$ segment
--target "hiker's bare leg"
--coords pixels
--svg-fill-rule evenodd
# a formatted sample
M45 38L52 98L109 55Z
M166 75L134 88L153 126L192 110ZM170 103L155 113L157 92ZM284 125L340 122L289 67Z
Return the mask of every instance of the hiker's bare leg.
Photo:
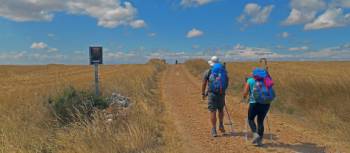
M216 116L216 111L211 111L210 114L210 118L212 126L212 128L215 128L216 130L216 119L217 121Z
M218 111L219 121L220 125L223 125L224 112L223 109Z
M225 133L225 130L223 122L224 114L224 113L223 109L219 109L218 113L219 119L219 130L223 133Z

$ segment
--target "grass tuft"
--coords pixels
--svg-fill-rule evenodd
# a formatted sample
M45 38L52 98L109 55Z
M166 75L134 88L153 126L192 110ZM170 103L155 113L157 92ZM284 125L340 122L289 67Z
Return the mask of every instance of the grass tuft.
M97 97L94 93L86 91L78 91L73 87L69 87L65 89L64 89L63 93L53 98L49 97L49 103L52 107L52 112L53 114L62 125L66 125L72 123L80 121L90 120L95 109L105 109L108 107L108 103L105 99L107 98Z

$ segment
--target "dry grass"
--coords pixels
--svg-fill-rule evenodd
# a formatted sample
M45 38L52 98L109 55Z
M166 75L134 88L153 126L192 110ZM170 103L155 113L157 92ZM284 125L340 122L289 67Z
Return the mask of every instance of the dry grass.
M273 62L269 64L270 72L275 82L275 89L278 97L276 101L273 105L273 110L275 113L280 112L287 114L298 119L307 121L311 127L323 132L329 136L329 141L342 142L346 144L350 144L350 79L350 62ZM235 96L241 97L244 79L251 71L255 66L260 66L258 62L236 62L227 64L230 80L229 92ZM186 62L186 66L196 77L208 67L205 61L196 60Z
M166 128L164 118L162 117L163 107L159 101L159 92L157 82L161 70L166 66L154 59L151 63L143 65L103 65L100 69L102 95L109 95L113 92L118 92L129 97L134 102L130 109L126 110L126 116L117 118L111 124L107 124L100 113L95 113L95 119L90 123L77 123L63 128L58 126L57 120L52 116L47 103L48 98L59 94L68 86L72 86L78 89L92 89L93 85L93 68L89 66L71 66L59 65L37 66L0 66L0 90L1 94L0 109L0 153L9 153L13 152L22 153L39 153L62 152L88 153L117 152L123 153L132 152L164 152L165 148L169 153L172 147L171 136L164 136Z

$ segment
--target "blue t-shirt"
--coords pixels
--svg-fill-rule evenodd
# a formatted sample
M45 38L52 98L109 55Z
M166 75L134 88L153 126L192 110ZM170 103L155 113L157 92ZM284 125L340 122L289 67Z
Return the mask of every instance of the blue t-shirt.
M253 78L249 78L247 81L247 82L249 86L249 103L256 103L255 98L254 100L253 92L255 84L255 79Z

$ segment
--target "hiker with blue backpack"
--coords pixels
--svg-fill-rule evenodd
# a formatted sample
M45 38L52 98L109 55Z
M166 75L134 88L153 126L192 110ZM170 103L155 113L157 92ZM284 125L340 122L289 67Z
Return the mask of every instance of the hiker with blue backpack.
M271 77L268 72L268 68L266 64L267 63L266 59L261 59L260 62L265 61L265 68L255 68L252 73L252 75L247 80L245 84L243 97L245 100L248 96L249 103L248 116L248 123L253 133L253 139L252 143L261 146L262 144L264 133L264 120L269 110L271 102L275 99L275 93L273 89L273 82ZM257 116L257 127L254 120Z
M225 97L225 93L228 86L228 82L229 82L226 70L223 64L221 64L218 57L214 56L208 61L208 63L211 67L207 70L206 70L203 76L202 91L202 97L204 100L207 96L208 98L208 109L210 113L210 120L212 125L211 134L214 137L218 136L217 135L217 131L216 129L217 119L216 115L218 111L219 123L219 128L220 132L225 133L225 130L223 122L224 116ZM207 87L207 92L206 90Z

